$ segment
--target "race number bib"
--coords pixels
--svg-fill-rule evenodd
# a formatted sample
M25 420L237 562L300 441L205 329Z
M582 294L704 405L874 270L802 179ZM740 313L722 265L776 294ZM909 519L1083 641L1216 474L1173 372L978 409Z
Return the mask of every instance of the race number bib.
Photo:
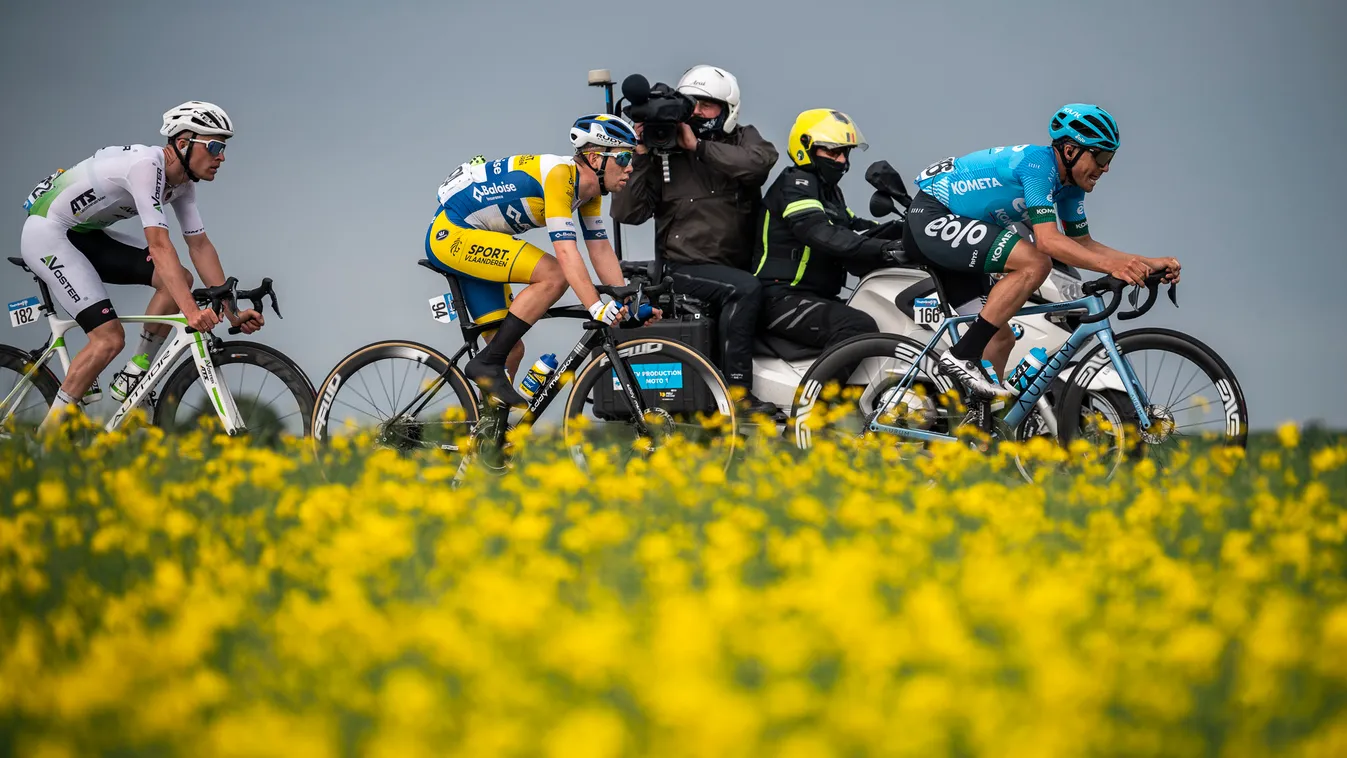
M8 309L11 327L15 328L37 323L40 301L36 295L23 300L13 301L8 304Z
M930 166L918 175L917 182L920 182L938 175L942 173L950 172L954 169L955 157L951 156Z
M441 296L429 299L429 303L434 320L443 323L448 323L457 319L457 315L452 305L451 293L446 293Z
M933 328L939 325L943 318L939 305L939 298L931 297L914 299L914 321L920 326L928 326Z
M24 208L26 212L45 194L52 189L55 181L60 175L64 173L65 169L58 169L56 172L45 179L37 185L26 199L24 203Z
M462 164L457 168L442 182L437 191L437 197L441 205L459 191L475 183L486 181L486 166L483 158L479 163L480 155L472 162Z

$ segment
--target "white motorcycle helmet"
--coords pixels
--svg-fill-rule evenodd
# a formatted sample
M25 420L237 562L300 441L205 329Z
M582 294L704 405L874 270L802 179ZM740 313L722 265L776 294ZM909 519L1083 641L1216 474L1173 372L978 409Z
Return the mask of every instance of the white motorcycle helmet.
M200 135L233 137L232 121L222 108L211 103L196 100L183 103L163 113L163 122L160 132L161 136L170 137L184 131L190 131Z
M709 65L698 65L689 69L680 79L676 88L679 92L694 98L715 100L726 104L727 108L721 129L728 134L736 128L740 106L740 89L736 78L728 72L718 67Z

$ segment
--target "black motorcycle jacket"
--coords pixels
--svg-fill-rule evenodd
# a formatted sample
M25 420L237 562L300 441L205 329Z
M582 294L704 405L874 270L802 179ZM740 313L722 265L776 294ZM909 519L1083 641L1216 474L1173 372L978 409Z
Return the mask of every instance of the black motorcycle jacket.
M857 233L878 226L875 222L857 217L848 207L839 186L824 184L814 171L792 165L784 170L765 194L753 271L765 286L786 285L828 297L836 297L845 283L848 272L859 273L882 265L881 254L888 240L867 237Z

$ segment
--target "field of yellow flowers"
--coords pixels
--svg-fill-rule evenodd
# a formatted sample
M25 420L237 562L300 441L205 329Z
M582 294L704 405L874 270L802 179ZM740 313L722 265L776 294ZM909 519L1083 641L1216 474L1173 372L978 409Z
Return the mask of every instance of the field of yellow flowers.
M809 455L759 440L728 472L696 448L665 451L618 469L598 459L584 476L555 441L535 440L504 478L476 472L456 491L447 462L381 453L353 455L325 474L302 445L274 452L202 431L175 438L144 428L41 449L20 438L0 444L0 756L708 756L1347 756L1347 442L1289 427L1247 451L1173 455L1164 471L1144 461L1107 480L1099 463L1072 463L1026 485L1003 453L986 457L951 444L917 459L822 444Z

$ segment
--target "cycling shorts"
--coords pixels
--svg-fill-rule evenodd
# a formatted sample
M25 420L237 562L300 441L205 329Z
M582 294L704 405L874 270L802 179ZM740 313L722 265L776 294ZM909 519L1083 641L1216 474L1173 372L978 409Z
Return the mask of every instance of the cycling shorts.
M917 193L909 207L903 233L904 249L917 260L928 264L940 271L940 280L951 302L955 304L972 304L985 296L991 285L989 274L1002 272L1011 251L1021 238L1018 234L978 220L954 214L934 197L923 191Z
M465 302L454 306L463 310L466 318L479 324L493 323L504 319L512 299L511 283L530 283L535 266L547 253L538 247L504 233L456 226L441 212L435 219L427 234L426 249L428 259L439 268L456 275Z
M54 299L72 316L86 333L103 324L118 319L116 315L103 284L151 286L155 264L149 259L148 246L141 240L109 230L74 231L46 217L30 216L25 221L21 239L21 254L26 264L48 287Z
M1001 273L1014 246L1022 238L1016 233L979 220L955 214L934 197L923 191L917 194L909 207L904 230L904 249L915 252L928 263L954 273L979 275Z

